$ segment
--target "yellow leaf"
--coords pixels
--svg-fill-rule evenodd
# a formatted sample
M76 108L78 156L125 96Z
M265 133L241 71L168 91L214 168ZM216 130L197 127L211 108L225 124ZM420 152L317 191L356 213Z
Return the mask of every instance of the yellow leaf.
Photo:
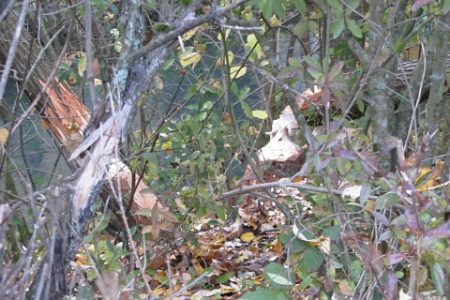
M2 146L5 145L9 137L9 133L8 129L4 128L0 128L0 143Z
M234 58L234 55L232 51L228 51L227 53L228 59L228 63L231 64Z
M277 17L276 15L273 15L270 20L271 25L277 27L277 26L281 26L281 22Z
M261 285L264 281L264 277L263 275L259 275L257 276L253 279L253 283L257 285Z
M172 145L170 140L168 140L162 144L161 148L162 150L168 152L166 151L171 151L172 149Z
M254 117L258 119L264 120L267 119L268 115L266 111L262 110L256 110L252 111L253 118Z
M415 186L416 185L423 181L427 175L428 176L432 171L432 168L430 167L421 167L419 171L419 173L417 177L414 181Z
M431 178L431 179L417 187L417 191L419 192L423 192L426 191L431 188L437 185L438 183L438 182L435 178Z
M156 288L152 290L152 296L155 297L159 297L167 294L167 289L161 288Z
M251 232L245 232L247 233L243 233L240 237L240 238L242 241L247 243L255 239L255 237L253 233Z
M245 67L237 66L232 66L234 67L230 67L230 76L232 79L239 78L245 75L246 73L247 68L244 66Z
M83 77L84 73L86 69L86 55L83 53L81 53L81 55L79 59L78 66L78 73L80 77Z
M231 31L231 29L226 29L225 34L225 40L227 40ZM220 41L222 41L222 35L220 32L217 36L217 39Z
M102 81L100 79L96 78L94 78L94 84L95 86L99 86L102 85Z
M198 30L199 27L195 27L195 28L187 32L182 36L184 41L188 41L190 39L195 35Z
M254 34L251 34L247 36L247 42L246 47L247 45L248 50L254 49L254 51L256 54L257 58L262 58L264 55L264 53L260 44L259 44L258 40Z
M120 53L122 48L122 45L120 41L115 41L114 44L114 50L118 53Z
M188 66L192 64L194 66L201 60L201 56L200 54L195 52L191 52L187 51L179 55L180 64L184 67Z
M376 210L376 201L371 199L368 199L367 203L364 209L364 210L368 212L372 212Z
M252 136L256 136L255 135L259 134L259 132L254 126L250 126L247 130L247 133Z
M162 90L164 87L164 81L161 79L162 78L156 75L154 78L154 84L157 89Z

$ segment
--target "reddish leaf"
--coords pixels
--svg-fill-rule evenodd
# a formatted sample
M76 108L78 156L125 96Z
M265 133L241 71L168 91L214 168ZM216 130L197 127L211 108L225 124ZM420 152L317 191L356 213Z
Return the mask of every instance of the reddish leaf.
M425 236L435 238L450 238L450 222L448 222L444 224L439 226L436 228L426 231Z
M394 272L392 271L388 271L385 289L385 295L387 300L394 300L398 298L398 281L396 276Z
M396 253L394 254L390 254L387 256L389 265L394 265L400 262L405 258L406 258L406 254L402 253Z
M417 218L416 214L412 213L409 209L406 209L404 214L406 218L407 222L406 225L410 232L414 234L419 235L423 233L419 226L418 221L417 223Z
M385 215L375 211L372 211L373 216L380 222L384 225L387 226L389 226L389 221L386 217Z

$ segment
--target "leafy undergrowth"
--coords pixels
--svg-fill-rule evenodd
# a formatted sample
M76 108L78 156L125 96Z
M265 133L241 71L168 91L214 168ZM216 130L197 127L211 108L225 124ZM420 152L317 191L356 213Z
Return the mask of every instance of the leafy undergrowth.
M300 257L304 256L303 269L308 272L319 269L324 263L323 251L329 251L330 237L322 237L320 241L308 240L299 232L296 237L292 232L292 226L285 226L286 219L274 203L268 200L254 201L248 197L240 206L237 218L228 225L220 219L204 217L193 222L190 228L196 239L190 240L182 236L175 237L171 242L172 247L167 249L168 241L163 239L150 251L138 242L138 251L143 257L148 253L152 253L148 259L145 267L153 297L179 299L201 299L205 298L248 299L290 299L294 295L301 298L318 293L313 284L299 278L290 268L286 268L286 263L292 264L297 263ZM96 283L90 287L83 285L84 293L114 296L120 291L122 299L148 298L145 289L129 290L122 284L126 276L119 281L119 274L124 275L125 269L132 263L129 251L125 251L123 243L110 242L110 236L103 239L90 243L86 250L78 254L76 262L76 269L86 273L88 282ZM310 273L309 280L325 280ZM330 230L328 235L336 237L337 231ZM105 284L109 285L107 289L101 286Z
M182 189L166 197L173 199L180 221L177 230L159 232L159 241L148 241L148 234L132 226L126 235L122 233L114 237L98 235L109 223L108 214L98 216L98 222L91 236L86 239L86 247L79 254L74 267L73 291L85 298L101 297L115 299L146 299L151 295L156 299L353 299L412 299L408 294L417 298L442 299L448 288L450 224L448 220L448 203L442 190L449 183L440 183L443 164L437 161L435 167L424 167L421 161L415 158L420 152L402 159L396 172L379 175L377 155L368 147L368 137L359 130L331 123L327 135L323 128L317 127L312 134L317 151L311 151L292 141L296 127L291 110L286 109L273 124L269 143L257 153L261 167L259 175L249 164L232 191L210 197L208 184ZM206 163L210 159L212 143L198 143L203 146L186 164L181 160L176 165L178 174L187 174L190 169L196 175L201 169L209 180L218 172L218 166ZM401 143L394 139L385 148L401 147ZM209 131L215 137L220 136L222 131L216 129Z

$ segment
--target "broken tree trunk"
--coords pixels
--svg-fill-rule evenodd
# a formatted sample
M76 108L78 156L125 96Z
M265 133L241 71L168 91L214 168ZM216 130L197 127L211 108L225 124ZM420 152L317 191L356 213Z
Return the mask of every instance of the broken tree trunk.
M130 208L133 223L167 229L176 224L174 218L139 177L135 178L137 183L134 187L132 172L127 165L122 162L118 154L119 132L123 120L136 102L132 101L122 106L122 110L114 114L92 134L99 133L98 138L91 146L89 151L84 151L82 158L75 154L77 164L84 166L77 178L76 188L68 184L56 189L54 196L65 203L57 208L53 204L50 210L52 217L53 230L49 235L46 267L40 268L36 276L29 279L33 284L30 293L38 296L43 291L36 287L40 277L51 276L46 282L52 286L46 289L54 297L65 295L65 276L68 263L80 246L84 230L92 215L91 205L98 197L100 190L103 190L117 200L128 199L129 195L134 195ZM25 118L34 110L38 111L41 117L43 127L49 130L59 142L67 155L72 155L84 139L84 131L88 124L91 114L89 110L82 101L65 82L58 82L55 78L56 71L64 53L60 54L55 63L51 64L42 58L51 54L44 50L25 29L21 34L13 64L17 77L21 78L25 93L32 102L23 115L11 125L11 134L17 129ZM16 13L12 11L0 24L0 59L4 62L6 60L18 20ZM103 188L102 180L108 180L107 188ZM157 225L163 219L167 220L162 227ZM121 209L121 213L125 215L125 210ZM129 207L125 202L122 207ZM124 215L123 221L128 222ZM74 193L73 197L67 196ZM71 198L72 202L66 202Z
M76 94L70 88L65 82L58 82L54 77L58 64L58 60L52 67L41 59L40 48L34 41L29 32L23 31L13 66L20 78L24 79L24 85L26 94L33 102L26 112L30 113L34 107L38 110L42 118L42 125L52 133L61 144L67 154L71 155L83 140L83 131L87 127L90 117L90 111ZM143 209L153 210L156 205L159 209L163 209L164 205L158 201L156 196L148 191L148 187L140 180L136 187L135 195L131 208L131 213L139 223L151 224L152 220L141 215L137 218L136 213ZM112 162L114 167L108 168L107 179L120 182L120 192L127 193L131 191L132 185L132 171L123 163L117 159ZM0 57L4 60L8 53L9 46L13 36L17 21L17 17L13 11L8 16L0 25ZM73 203L76 212L84 205L78 196L77 201ZM88 185L84 185L76 193L81 196ZM20 124L21 118L12 129L15 130ZM34 70L30 70L31 64L35 64ZM30 62L27 61L26 57L30 57ZM77 162L82 162L82 159Z

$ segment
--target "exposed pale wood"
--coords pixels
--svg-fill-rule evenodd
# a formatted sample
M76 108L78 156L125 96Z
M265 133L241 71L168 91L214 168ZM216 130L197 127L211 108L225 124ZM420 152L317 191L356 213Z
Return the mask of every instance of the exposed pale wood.
M68 155L72 155L84 139L83 132L90 120L90 111L65 82L58 82L54 78L45 89L47 79L52 70L48 62L40 61L25 86L27 94L32 101L43 91L44 95L36 107L42 116L42 126L51 131L61 144ZM110 155L116 155L115 149L118 145L117 124L109 128L107 123L102 127L106 130L113 130L116 140L112 141L112 132L102 132L102 146L94 148L92 153L87 152L86 155L98 158L86 165L90 175L83 178L78 185L73 206L77 212L87 205L86 194L91 193L89 181L98 176L103 179L105 171L107 178L117 184L120 180L120 193L128 193L133 185L132 180L132 172L125 164L121 163L121 168L109 167L112 161L117 165L117 160L110 160ZM138 193L137 202L131 204L131 212L135 223L147 225L154 224L149 212L148 217L137 214L143 210L152 211L155 205L163 210L164 206L141 180L138 187L147 190L144 196ZM23 78L27 75L29 66L24 58L29 56L30 46L34 38L25 30L22 35L14 62L14 67L19 77ZM12 11L0 25L0 58L5 59L14 29L17 18ZM39 54L37 44L32 48L31 63L35 63ZM115 147L109 147L112 143ZM120 178L119 181L113 178Z

